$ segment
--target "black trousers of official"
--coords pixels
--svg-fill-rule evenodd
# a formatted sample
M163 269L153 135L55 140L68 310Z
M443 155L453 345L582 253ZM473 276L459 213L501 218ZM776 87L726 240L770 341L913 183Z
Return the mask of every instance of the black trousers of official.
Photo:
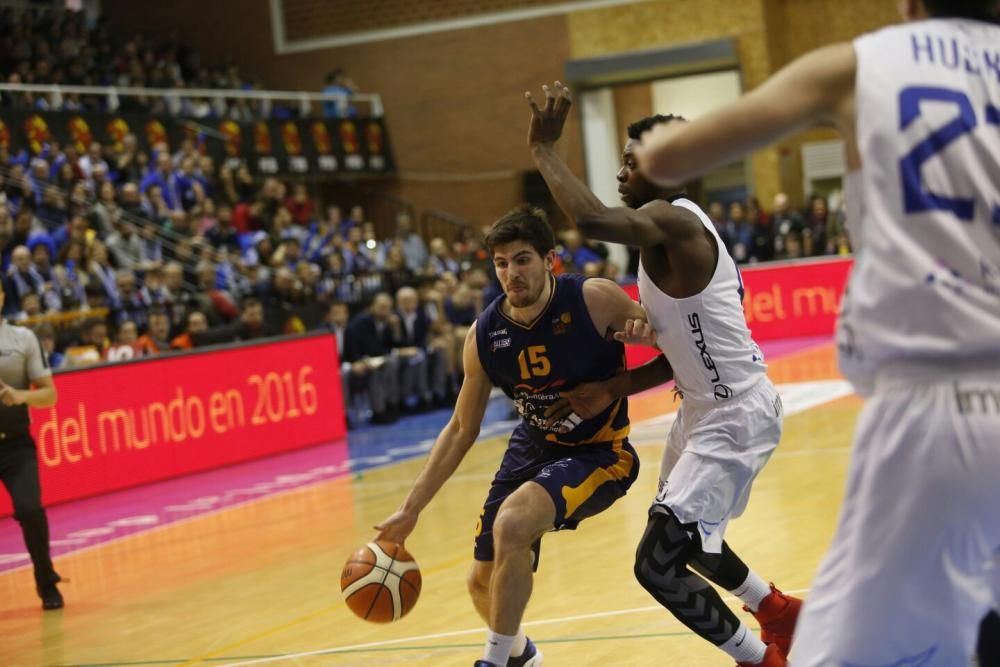
M41 587L60 581L54 569L50 555L48 519L42 504L36 446L32 436L25 435L0 439L0 479L10 495L14 511L14 517L20 524L25 543L33 564L36 585Z
M982 621L978 645L979 667L1000 667L1000 615L997 611L993 611Z

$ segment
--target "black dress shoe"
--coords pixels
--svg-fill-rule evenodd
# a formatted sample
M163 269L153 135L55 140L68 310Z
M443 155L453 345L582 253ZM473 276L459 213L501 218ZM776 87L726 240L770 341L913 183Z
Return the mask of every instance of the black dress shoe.
M56 583L52 583L44 586L38 587L37 592L42 601L42 606L43 610L54 610L64 608L64 600L62 595L58 589Z

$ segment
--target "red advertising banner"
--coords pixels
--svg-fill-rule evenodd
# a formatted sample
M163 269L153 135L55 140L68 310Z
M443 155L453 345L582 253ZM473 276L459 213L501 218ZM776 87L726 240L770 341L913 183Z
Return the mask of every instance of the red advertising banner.
M328 335L314 335L238 347L137 361L58 373L55 378L59 399L53 408L32 410L32 432L36 440L44 501L46 505L93 495L343 438L346 432L335 338ZM0 494L0 517L12 512L7 494Z
M827 260L809 260L772 266L747 267L742 272L744 287L744 311L755 340L760 341L795 337L833 335L841 300L853 260L847 257Z
M853 261L848 258L835 258L743 267L741 271L744 285L744 312L755 341L760 341L809 336L833 335L842 296ZM651 348L628 346L626 351L629 368L640 365L655 357L657 352ZM634 284L625 288L632 298L638 300L638 289Z

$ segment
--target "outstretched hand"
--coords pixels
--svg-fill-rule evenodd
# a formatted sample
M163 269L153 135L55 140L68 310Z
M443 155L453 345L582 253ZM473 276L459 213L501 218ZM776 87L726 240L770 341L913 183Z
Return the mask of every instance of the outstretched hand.
M627 319L623 331L614 332L613 336L616 341L633 345L643 345L653 347L657 347L657 335L651 324L645 320L641 319Z
M572 101L569 89L557 80L552 88L544 84L543 89L546 98L544 107L539 108L530 91L525 93L525 98L531 109L532 114L529 129L528 141L529 146L554 144L560 137L571 107Z

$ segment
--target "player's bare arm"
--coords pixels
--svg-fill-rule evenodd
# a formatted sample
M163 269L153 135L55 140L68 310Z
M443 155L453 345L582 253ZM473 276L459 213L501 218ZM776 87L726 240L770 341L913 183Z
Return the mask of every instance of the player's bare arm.
M476 324L472 323L466 336L463 352L465 376L452 417L437 438L426 463L400 509L375 527L379 532L377 538L402 544L415 527L419 514L454 472L478 437L488 401L492 385L479 360L476 338Z
M584 213L577 216L576 223L581 233L586 237L597 240L635 246L671 245L703 236L704 228L697 216L691 211L662 200L654 200L637 209L622 207L606 208L602 211Z
M843 135L848 148L848 166L859 166L854 140L853 116L856 57L851 43L841 43L818 49L794 61L769 80L737 101L690 123L658 125L643 136L641 143L635 150L641 172L653 182L666 186L675 186L730 162L796 131L823 122L835 124Z
M524 94L531 109L531 118L529 127L528 140L533 159L557 202L569 219L575 220L583 214L603 212L608 208L576 177L556 151L555 144L560 137L572 104L570 90L557 81L552 87L544 86L545 104L540 108L529 91Z
M615 400L663 384L673 378L673 372L664 354L640 367L600 382L584 383L561 393L561 399L552 405L546 412L547 423L554 424L573 412L584 419L596 416ZM642 306L633 300L614 282L604 279L592 279L584 283L584 297L592 320L597 328L608 336L624 341L640 341L644 343L655 341L655 334L649 326Z

